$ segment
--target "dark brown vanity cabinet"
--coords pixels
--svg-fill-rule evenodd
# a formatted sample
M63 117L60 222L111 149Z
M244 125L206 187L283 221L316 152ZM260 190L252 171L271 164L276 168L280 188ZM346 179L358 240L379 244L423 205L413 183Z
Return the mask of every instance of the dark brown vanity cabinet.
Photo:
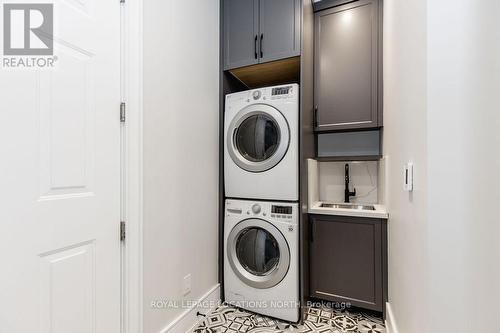
M377 128L382 126L382 105L381 100L382 92L381 75L381 9L378 0L360 0L317 12L315 16L315 126L316 132L371 128Z
M367 218L332 216L326 215L310 215L310 254L309 258L310 272L310 295L314 298L338 302L348 302L357 307L384 312L387 292L387 233L386 220Z
M223 23L224 35L224 71L237 68L296 56L300 55L301 15L301 0L224 0Z

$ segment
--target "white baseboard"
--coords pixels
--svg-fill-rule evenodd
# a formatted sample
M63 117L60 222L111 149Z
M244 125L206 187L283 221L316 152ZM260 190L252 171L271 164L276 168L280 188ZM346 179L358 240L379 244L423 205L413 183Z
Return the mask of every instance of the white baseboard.
M204 314L212 312L220 301L220 285L218 284L213 287L205 294L193 304L190 308L186 310L169 324L160 332L165 333L184 333L191 332L199 323L204 317L199 317L195 314L199 311ZM210 307L201 306L209 304Z
M385 323L386 325L386 329L387 333L399 333L393 311L389 302L387 302L386 305L386 319Z

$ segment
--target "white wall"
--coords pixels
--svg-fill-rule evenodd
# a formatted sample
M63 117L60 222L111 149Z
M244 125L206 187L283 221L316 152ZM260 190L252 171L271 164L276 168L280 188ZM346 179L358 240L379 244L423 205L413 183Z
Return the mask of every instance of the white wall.
M389 256L389 300L400 333L435 332L425 328L426 309L428 302L426 275L429 267L426 254L427 248L427 135L427 127L426 24L426 1L416 0L384 0L384 127L383 140L384 162L386 166L386 200L390 217L388 224ZM403 191L403 165L410 161L414 163L414 172L415 188L412 194Z
M491 330L492 319L497 317L500 288L500 220L496 211L499 204L498 188L500 188L500 101L499 97L500 77L500 0L474 1L469 0L421 1L416 0L408 1L386 0L384 44L385 116L384 150L387 155L388 201L390 214L389 231L389 300L400 332L408 333L427 332L477 332ZM413 161L416 167L415 192L410 195L401 191L400 169L405 161Z
M500 36L500 1L443 0L428 2L428 137L429 193L428 230L429 234L431 314L432 332L466 332L499 331L490 325L498 316L500 289L500 218L497 213L500 202L498 191L500 187Z
M150 305L152 300L197 300L217 283L217 269L218 133L219 1L215 0L175 1L149 0L144 2L144 215L143 239L144 263L143 271L144 297L143 321L145 333L158 332L178 317L185 310L180 308L152 309ZM192 277L192 292L186 296L182 295L183 277L190 273Z

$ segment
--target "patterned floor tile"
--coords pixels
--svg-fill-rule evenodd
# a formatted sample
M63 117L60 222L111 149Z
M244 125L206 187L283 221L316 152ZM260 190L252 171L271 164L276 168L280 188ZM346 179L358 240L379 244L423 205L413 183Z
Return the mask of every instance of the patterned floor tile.
M194 333L386 333L385 327L381 318L375 316L367 313L349 310L340 310L329 308L325 306L316 308L308 308L304 323L300 325L292 324L275 319L256 314L226 305L222 305L206 317L194 331Z

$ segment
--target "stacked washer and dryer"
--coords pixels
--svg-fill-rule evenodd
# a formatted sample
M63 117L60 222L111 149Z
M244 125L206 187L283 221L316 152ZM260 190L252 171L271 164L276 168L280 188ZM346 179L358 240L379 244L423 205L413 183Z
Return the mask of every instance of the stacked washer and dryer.
M227 95L225 106L225 121L224 178L226 199L225 206L224 235L224 289L226 302L254 312L292 322L299 321L299 232L298 228L299 214L298 200L299 196L299 85L291 84L246 91Z

